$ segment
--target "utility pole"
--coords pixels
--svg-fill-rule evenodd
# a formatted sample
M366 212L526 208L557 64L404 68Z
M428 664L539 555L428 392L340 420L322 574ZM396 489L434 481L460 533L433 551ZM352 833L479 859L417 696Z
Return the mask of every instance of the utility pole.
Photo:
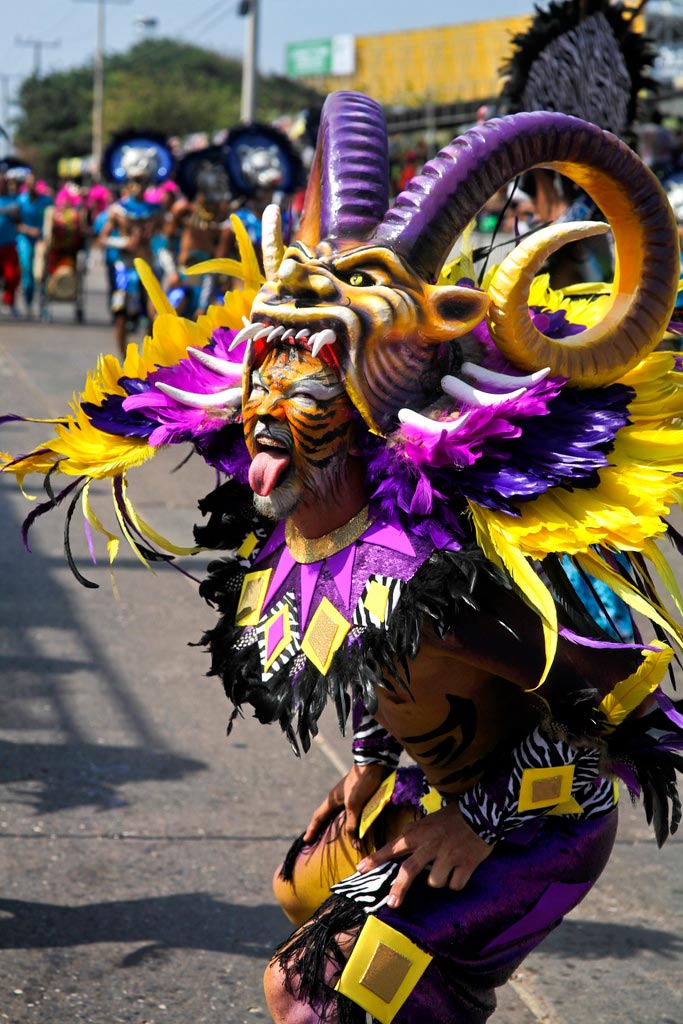
M93 91L92 126L92 150L93 166L92 173L94 178L98 180L100 173L103 148L104 128L104 63L105 41L105 20L106 4L111 3L128 4L131 0L77 0L77 2L93 2L97 4L97 21L96 44L94 63Z
M42 60L42 51L46 48L54 48L61 45L61 39L48 41L42 39L15 37L15 45L25 47L29 47L33 48L34 54L34 66L33 73L36 78L41 78Z
M241 109L240 118L243 123L250 124L255 120L256 98L258 35L258 0L241 0L238 9L238 14L245 17L245 41L243 62L241 102Z
M18 74L8 73L0 73L0 134L6 142L6 147L0 142L0 150L6 148L7 152L3 152L3 156L8 154L12 149L12 141L10 132L8 131L10 123L10 107L14 102L11 97L11 88L10 83L12 79L24 77Z

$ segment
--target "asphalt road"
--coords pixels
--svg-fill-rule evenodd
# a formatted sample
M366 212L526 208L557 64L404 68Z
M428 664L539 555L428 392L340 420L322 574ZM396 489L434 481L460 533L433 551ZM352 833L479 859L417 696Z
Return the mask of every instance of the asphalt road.
M114 591L102 546L92 567L78 516L73 523L74 548L80 565L101 589L85 591L70 574L61 553L63 513L51 513L33 525L30 556L21 548L20 523L30 508L11 478L0 475L0 658L3 666L0 717L0 1020L18 1024L236 1024L269 1019L261 993L261 975L271 949L289 931L270 891L270 878L288 843L348 762L347 743L326 719L321 740L304 760L297 762L279 731L244 719L226 740L228 707L218 682L206 677L206 654L190 645L213 620L213 612L198 599L194 585L169 568L152 575L126 550L116 562ZM502 991L493 1024L683 1024L683 841L675 839L658 852L642 815L624 800L619 837L611 863L593 893ZM75 325L70 306L53 306L53 323L0 321L0 410L42 417L61 414L98 354L113 345L99 271L89 278L86 324ZM131 495L144 518L182 543L188 543L197 499L212 487L211 474L196 460L172 474L183 453L173 451L130 475ZM19 453L38 442L47 428L34 424L2 426L0 448ZM93 498L101 518L114 521L105 486ZM202 563L187 561L188 568L201 577Z

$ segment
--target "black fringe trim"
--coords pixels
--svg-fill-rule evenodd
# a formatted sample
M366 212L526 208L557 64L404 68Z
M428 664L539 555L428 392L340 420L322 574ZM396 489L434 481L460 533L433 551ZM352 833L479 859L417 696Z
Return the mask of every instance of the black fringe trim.
M330 966L335 974L340 974L346 963L346 958L337 941L337 935L358 931L366 920L364 909L345 897L332 895L321 906L309 922L299 929L276 949L273 959L285 973L287 990L297 999L315 1008L322 1023L332 1020L341 1024L365 1024L366 1015L364 1010L347 998L338 994L327 984L326 977Z

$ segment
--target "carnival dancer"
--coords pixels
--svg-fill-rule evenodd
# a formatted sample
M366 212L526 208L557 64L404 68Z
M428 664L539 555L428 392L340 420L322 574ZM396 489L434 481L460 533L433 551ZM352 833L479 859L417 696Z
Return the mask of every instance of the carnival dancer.
M16 191L10 190L6 172L0 168L0 276L3 286L2 298L3 306L3 312L13 317L18 317L15 302L15 297L20 278L20 270L16 243L17 235L17 226L20 221L20 213Z
M173 158L170 150L163 140L151 133L125 133L114 138L105 151L102 163L104 176L122 187L123 195L110 206L107 218L98 235L98 244L105 250L116 249L120 255L114 263L115 287L110 298L116 344L121 356L125 355L128 329L135 326L146 309L135 265L136 258L147 260L160 278L175 271L175 266L164 239L162 207L146 200L144 194L150 185L167 179L173 166Z
M233 238L229 220L230 185L222 147L210 146L187 154L178 162L177 177L182 195L173 202L165 230L169 241L178 238L177 266L179 270L170 283L169 294L174 305L182 315L195 318L205 313L210 303L216 300L218 293L216 274L205 274L196 279L184 275L194 265L210 260L227 257L232 250Z
M649 72L656 55L651 42L636 25L640 9L626 3L603 0L553 0L537 8L528 27L512 39L511 55L502 67L503 86L499 102L501 113L536 110L556 111L579 117L613 133L636 149L639 95L653 84ZM600 212L583 189L560 174L536 168L523 185L535 198L536 226L554 221L567 222L600 218ZM614 253L609 234L576 242L550 257L546 269L552 286L560 288L576 284L611 280L614 267Z
M86 248L89 236L88 212L80 182L74 178L64 182L56 194L54 204L46 209L43 224L45 259L42 274L40 297L42 320L49 317L49 300L74 303L76 320L81 323L84 313L84 281L86 270Z
M559 113L535 112L494 119L447 145L389 206L388 138L382 108L367 96L342 91L327 98L300 233L285 247L278 207L268 207L263 218L264 284L240 221L236 223L245 286L195 324L176 317L152 273L140 267L159 313L143 349L101 362L55 438L4 464L4 472L66 474L68 483L40 513L70 497L67 525L79 501L91 528L113 539L89 504L90 480L111 476L117 520L140 558L171 546L140 518L125 494L125 469L148 461L158 445L189 440L227 479L199 505L209 520L197 531L197 544L225 550L199 591L221 614L204 638L236 716L248 704L261 722L278 722L296 751L307 750L329 696L342 725L353 711L355 764L317 809L275 878L276 893L297 929L276 953L266 975L267 1002L276 1024L365 1021L482 1024L494 1010L496 988L589 891L609 857L616 829L617 777L642 795L659 844L680 822L675 770L682 768L683 716L660 687L674 652L661 638L683 643L683 629L657 592L667 588L683 615L683 600L655 539L668 535L681 550L683 541L666 516L681 501L683 376L674 354L655 350L669 326L678 290L679 256L676 224L661 186L626 145L594 125ZM482 287L467 256L445 266L447 255L492 194L539 165L578 180L608 221L547 228L524 237ZM534 276L551 250L609 228L614 234L620 276L593 304L552 292ZM652 626L653 637L628 643L609 637L587 613L562 569L562 557L604 581ZM395 770L402 750L415 764Z
M263 213L267 206L274 203L282 208L282 221L284 236L288 239L291 226L289 212L287 208L289 201L304 180L303 167L301 158L286 135L273 126L257 123L235 126L228 134L224 148L234 199L233 209L244 225L260 258L262 241L261 223Z
M29 172L23 182L23 188L18 197L20 211L21 223L18 229L17 248L21 271L21 288L27 315L31 316L34 298L36 282L34 268L36 261L36 251L38 244L44 240L44 229L46 210L53 205L53 198L44 191L39 190L37 180L33 172Z

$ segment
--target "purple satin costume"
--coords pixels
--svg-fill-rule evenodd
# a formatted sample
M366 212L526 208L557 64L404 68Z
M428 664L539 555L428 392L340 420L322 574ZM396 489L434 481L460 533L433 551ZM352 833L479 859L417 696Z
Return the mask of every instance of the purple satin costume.
M523 826L495 846L490 856L477 869L462 892L428 887L426 871L413 883L400 909L381 908L376 915L435 957L394 1019L393 1024L414 1024L418 1021L429 1021L433 1024L483 1024L494 1011L496 1003L494 988L504 984L532 949L542 941L591 888L608 861L616 836L617 810L599 818L586 821L568 816L546 817Z

